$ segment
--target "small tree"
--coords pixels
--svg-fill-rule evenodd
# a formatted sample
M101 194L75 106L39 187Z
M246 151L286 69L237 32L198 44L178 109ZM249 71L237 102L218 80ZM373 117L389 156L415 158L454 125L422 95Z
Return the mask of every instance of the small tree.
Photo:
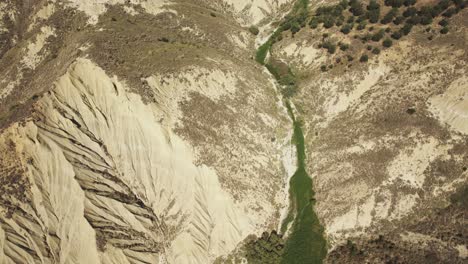
M412 25L408 23L406 23L401 30L401 32L403 35L407 35L411 32L413 25Z
M383 44L383 46L388 48L392 46L393 43L391 39L388 38L384 40L382 44Z
M371 40L375 42L381 41L380 40L383 38L385 31L382 29L380 30L376 33L373 35L372 36Z
M363 62L367 62L368 60L368 55L364 54L360 57L360 60L358 61Z
M403 16L407 18L407 17L411 17L415 15L417 13L417 9L413 7L411 7L407 8L403 13Z
M250 26L252 27L249 27L249 31L254 35L258 35L259 34L259 30L258 27L254 26Z
M353 25L351 24L347 24L343 26L340 30L343 34L347 34L350 33L351 30Z
M441 34L447 34L449 30L448 27L443 27L440 31Z
M367 23L366 21L362 21L358 24L357 29L358 30L362 30L366 27Z
M391 38L395 39L396 40L400 39L402 37L402 33L399 31L397 31L391 34Z
M448 21L446 19L442 19L438 24L443 27L449 26L447 25L449 24Z
M349 49L349 44L343 43L339 43L339 46L340 50L345 51Z
M403 23L405 19L403 16L397 16L393 21L393 22L395 25L399 25Z

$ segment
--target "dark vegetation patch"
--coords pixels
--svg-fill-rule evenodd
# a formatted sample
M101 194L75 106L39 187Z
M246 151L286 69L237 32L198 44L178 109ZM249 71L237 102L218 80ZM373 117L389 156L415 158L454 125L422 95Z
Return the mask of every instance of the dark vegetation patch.
M359 39L363 43L376 42L380 44L382 48L389 48L397 41L411 33L414 26L423 25L431 25L440 34L447 34L449 30L449 18L456 14L466 7L466 0L445 0L427 3L414 0L372 0L368 1L352 0L343 0L335 5L321 6L312 14L307 12L300 4L296 4L297 9L289 14L279 28L265 45L258 50L257 60L262 63L268 51L275 42L282 39L282 32L290 31L293 36L303 27L305 22L313 29L321 27L326 30L327 36L318 47L326 49L329 54L334 54L338 52L348 53L344 49L337 50L333 39L335 28L343 35ZM380 54L380 49L368 53L367 56ZM362 53L354 48L353 53Z
M264 232L260 238L253 236L249 237L247 243L242 247L241 251L243 256L247 259L248 263L257 264L262 264L266 263L271 264L276 264L281 263L281 259L284 252L284 244L285 242L281 235L279 235L274 229L271 233Z

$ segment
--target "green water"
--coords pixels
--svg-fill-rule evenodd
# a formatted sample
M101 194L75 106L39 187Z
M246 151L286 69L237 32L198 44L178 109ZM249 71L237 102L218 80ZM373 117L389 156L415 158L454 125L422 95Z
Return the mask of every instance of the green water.
M290 264L288 263L309 264L322 263L327 253L327 245L324 236L324 230L319 221L314 209L315 202L312 179L307 175L305 160L306 157L303 132L302 131L301 123L296 119L288 101L286 101L288 111L293 121L294 131L292 140L296 147L297 155L297 169L290 181L290 194L291 206L288 215L282 224L281 231L283 234L288 225L292 222L291 231L285 246L285 251L281 263Z
M289 191L290 199L290 206L288 214L282 224L280 232L284 234L291 223L290 232L285 245L285 250L280 263L289 264L317 264L322 263L327 253L327 244L324 235L324 230L314 210L315 200L312 180L307 173L305 164L306 156L303 131L300 123L295 116L288 98L283 98L293 123L294 130L292 140L296 147L297 157L297 169L290 180L290 187ZM273 44L275 38L284 30L280 26L264 44L258 48L256 55L256 61L265 66L265 59ZM307 8L308 0L298 0L293 11L289 14L297 13L298 8ZM277 69L272 68L271 64L267 69L278 79Z

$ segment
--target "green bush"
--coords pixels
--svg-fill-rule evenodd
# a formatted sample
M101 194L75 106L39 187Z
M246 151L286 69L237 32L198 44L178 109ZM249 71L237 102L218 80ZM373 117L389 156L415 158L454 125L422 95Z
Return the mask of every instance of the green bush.
M365 29L365 28L367 24L367 22L366 21L362 21L358 24L357 29L357 30L361 30Z
M364 54L360 57L360 60L358 61L363 62L367 62L368 60L368 55Z
M319 23L319 21L318 17L314 17L316 16L312 17L312 18L309 23L309 26L314 29L318 27Z
M449 26L447 25L449 24L448 21L446 19L442 19L438 24L443 27Z
M386 24L390 23L393 19L398 13L398 9L396 8L392 8L392 9L388 11L386 15L382 18L381 22L382 24Z
M350 4L350 7L349 11L355 16L360 16L364 14L364 10L361 3L358 1L354 1Z
M395 39L396 40L400 39L402 37L402 33L399 31L397 31L391 34L391 38Z
M447 34L449 30L448 27L443 27L440 31L441 34Z
M385 31L382 29L380 30L374 34L372 35L371 40L375 42L377 42L381 40L384 37Z
M397 8L402 6L404 1L405 0L385 0L384 2L386 6L397 7Z
M324 48L327 49L328 53L333 54L335 53L336 49L336 45L333 43L329 41L327 41L322 44L323 49Z
M361 41L364 43L368 41L372 38L372 35L368 33L366 34L361 37Z
M347 60L350 62L354 60L354 57L348 54L347 56Z
M397 25L398 25L402 24L405 20L406 19L402 16L397 16L393 21L394 24Z
M375 9L373 10L369 10L367 14L368 19L369 17L369 22L373 23L377 23L380 17L380 9Z
M258 27L254 26L250 26L252 27L249 27L249 31L254 35L258 35L259 34L259 30Z
M376 47L372 50L373 55L374 54L380 54L380 49Z
M344 21L344 16L339 16L336 20L335 25L338 26L338 27L343 25Z
M343 43L340 42L339 45L340 50L345 51L349 49L349 44Z
M367 10L373 10L380 9L380 4L378 4L376 0L370 0L368 6L367 5Z
M343 34L347 34L350 33L351 30L353 26L352 24L347 24L343 26L340 30Z
M407 8L403 13L403 16L407 18L410 17L414 16L417 12L417 9L413 7L411 7Z
M326 72L327 70L327 66L325 65L321 65L321 67L320 68L322 72Z
M391 39L387 38L388 39L385 39L382 43L383 46L388 48L392 46L393 43Z
M401 32L403 35L407 35L411 32L413 25L408 23L407 23L402 27Z
M416 2L416 0L404 0L404 3L403 4L408 7L409 6L411 6L415 4Z
M323 23L324 27L328 29L329 28L333 27L335 23L335 18L330 16L326 16L325 18L324 16L324 20Z
M442 14L442 16L450 18L451 17L455 14L457 13L455 8L453 7L450 8Z
M421 19L420 24L423 25L427 25L431 24L433 20L432 21L432 16L428 15L425 15L421 17Z

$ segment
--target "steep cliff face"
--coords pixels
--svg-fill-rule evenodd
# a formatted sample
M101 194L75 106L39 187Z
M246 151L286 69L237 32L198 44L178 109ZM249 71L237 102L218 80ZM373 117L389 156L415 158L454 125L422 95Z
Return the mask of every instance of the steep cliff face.
M123 2L91 2L71 1L66 4L50 2L37 4L29 36L7 52L2 62L2 100L5 104L2 119L0 174L2 184L0 228L0 258L3 263L211 263L215 258L230 253L248 234L257 234L277 226L279 210L286 206L285 175L282 162L289 122L275 89L267 74L244 54L252 41L250 35L236 24L224 25L241 33L237 35L226 29L223 35L214 34L202 20L221 20L200 6L201 15L193 14L191 3L137 2L122 6ZM67 15L72 23L63 27L57 21ZM181 18L173 16L184 12L188 15ZM15 59L19 61L11 66L6 63ZM75 39L74 43L56 39ZM79 30L67 27L74 24Z

